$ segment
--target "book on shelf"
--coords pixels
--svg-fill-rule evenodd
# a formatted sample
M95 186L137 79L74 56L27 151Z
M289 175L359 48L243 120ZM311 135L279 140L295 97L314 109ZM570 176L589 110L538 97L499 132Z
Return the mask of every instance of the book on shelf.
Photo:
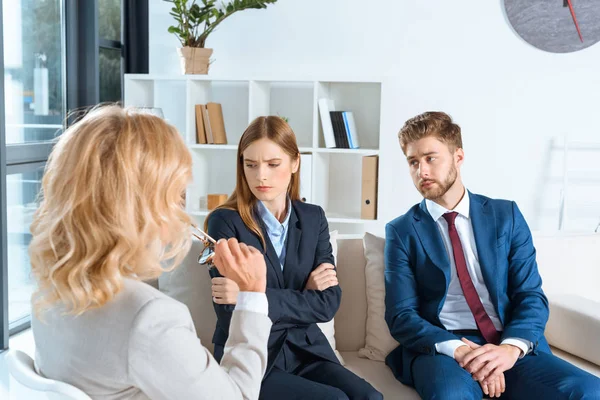
M348 149L350 148L345 129L342 113L343 112L337 111L330 112L333 126L334 134L336 141L336 147L339 148Z
M196 131L197 143L202 144L227 144L227 139L221 103L209 103L205 104L199 104L195 106L196 120Z
M197 104L199 105L195 105L196 128L196 140L198 144L207 144L207 138L204 126L204 118L202 108L203 110L203 105Z
M330 112L335 110L335 105L333 99L324 98L320 98L318 102L319 110L324 138L326 148L336 148L336 143L332 123Z
M378 179L378 166L379 156L366 156L362 158L361 201L361 219L366 219L373 220L377 219L377 201Z
M347 137L348 137L349 143L351 149L356 149L360 148L360 144L358 138L356 126L353 112L349 111L342 112L343 119Z
M299 155L301 159L300 170L300 192L301 200L305 202L312 203L312 154L305 154L303 153Z
M208 144L214 144L214 140L210 121L206 106L202 104L202 110L204 122L204 125Z
M221 104L209 102L206 106L210 121L213 138L215 144L227 144L227 140L222 109Z

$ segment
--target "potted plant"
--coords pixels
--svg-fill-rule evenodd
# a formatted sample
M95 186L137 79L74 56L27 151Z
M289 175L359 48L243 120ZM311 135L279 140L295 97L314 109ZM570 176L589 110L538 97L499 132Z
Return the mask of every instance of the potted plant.
M175 19L176 25L168 27L168 32L176 35L181 43L182 47L177 49L181 59L182 73L187 74L207 74L213 49L205 48L205 44L208 37L221 22L236 12L248 9L264 9L269 4L274 4L278 0L235 0L216 6L216 0L202 0L200 5L194 0L164 0L173 3L170 14Z

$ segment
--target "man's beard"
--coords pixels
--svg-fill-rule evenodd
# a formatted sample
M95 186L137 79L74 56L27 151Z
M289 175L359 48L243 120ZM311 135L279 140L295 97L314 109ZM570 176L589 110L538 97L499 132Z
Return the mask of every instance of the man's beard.
M457 169L453 164L444 182L440 182L433 180L427 180L435 183L429 188L425 188L421 187L421 181L417 187L418 191L422 194L424 198L434 201L444 196L448 191L454 184L457 178Z

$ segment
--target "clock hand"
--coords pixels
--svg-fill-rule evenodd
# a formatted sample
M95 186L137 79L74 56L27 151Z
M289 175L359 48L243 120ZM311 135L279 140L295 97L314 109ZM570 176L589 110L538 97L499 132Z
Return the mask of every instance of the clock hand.
M566 0L568 3L569 8L576 27L581 42L583 42L583 40L579 25L577 20L575 12L572 4L572 0Z

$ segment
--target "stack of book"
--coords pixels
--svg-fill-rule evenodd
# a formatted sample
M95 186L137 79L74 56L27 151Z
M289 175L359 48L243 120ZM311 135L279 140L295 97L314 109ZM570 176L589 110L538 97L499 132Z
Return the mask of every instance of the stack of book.
M202 144L227 144L227 140L221 104L209 102L206 105L202 104L195 105L197 143Z
M356 126L353 113L350 111L336 111L334 101L326 98L321 98L318 103L325 143L326 148L335 148L356 149L360 148Z

